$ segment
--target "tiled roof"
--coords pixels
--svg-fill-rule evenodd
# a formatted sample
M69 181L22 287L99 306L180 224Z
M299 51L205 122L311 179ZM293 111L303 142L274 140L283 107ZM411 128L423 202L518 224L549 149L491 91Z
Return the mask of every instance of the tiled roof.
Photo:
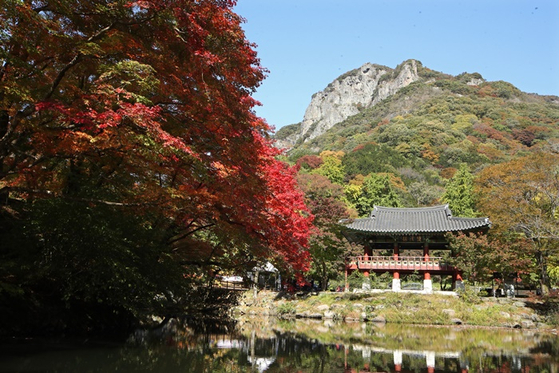
M453 217L448 205L439 205L439 206L416 208L392 208L375 206L370 218L366 218L349 220L344 220L340 222L345 227L355 231L378 233L408 233L466 231L476 229L490 228L491 224L488 218L471 218Z

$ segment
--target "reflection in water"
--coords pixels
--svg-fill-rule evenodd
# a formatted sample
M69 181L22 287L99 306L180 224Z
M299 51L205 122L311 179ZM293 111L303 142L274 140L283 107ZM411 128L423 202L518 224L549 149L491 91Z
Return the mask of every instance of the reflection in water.
M137 334L125 346L95 345L89 344L77 347L75 342L40 344L36 342L5 345L0 352L0 372L238 372L449 372L464 373L469 372L532 373L536 372L559 373L559 338L555 335L509 330L494 330L455 328L416 327L405 325L386 325L330 323L308 321L280 322L259 319L239 323L235 329L222 326L218 328L197 328L177 326L168 330Z

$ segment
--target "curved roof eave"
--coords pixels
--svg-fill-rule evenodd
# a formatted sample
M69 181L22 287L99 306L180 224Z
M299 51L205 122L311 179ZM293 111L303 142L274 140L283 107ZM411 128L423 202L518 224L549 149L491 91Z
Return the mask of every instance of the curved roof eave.
M439 233L465 231L484 229L488 229L492 226L488 218L471 218L453 217L448 205L435 206L422 208L390 208L375 206L370 217L366 218L340 221L340 224L344 225L348 230L370 233L386 233L399 234L422 233Z

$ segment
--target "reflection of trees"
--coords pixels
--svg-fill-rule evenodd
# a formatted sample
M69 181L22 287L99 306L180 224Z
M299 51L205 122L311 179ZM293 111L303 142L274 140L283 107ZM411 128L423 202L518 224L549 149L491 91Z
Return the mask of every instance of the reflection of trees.
M535 347L530 349L530 353L535 354L549 354L552 356L559 356L559 338L548 338L538 343Z
M520 333L516 331L451 329L447 328L419 328L411 326L362 328L363 324L354 324L363 332L360 339L355 333L351 334L351 340L343 340L342 334L335 335L326 333L312 335L299 329L298 323L281 324L288 327L289 331L282 331L277 327L266 329L262 323L252 329L249 324L243 324L244 332L229 325L197 325L194 329L178 325L167 333L152 330L153 338L143 338L141 343L130 343L125 346L105 346L83 350L62 349L55 353L26 356L20 360L2 361L2 367L10 371L25 371L96 372L118 371L125 372L217 372L379 372L395 372L395 361L401 362L402 372L427 372L427 361L434 361L435 372L500 372L504 373L531 372L559 372L559 340L558 336ZM12 348L3 350L13 355L17 355ZM318 324L313 324L315 332Z

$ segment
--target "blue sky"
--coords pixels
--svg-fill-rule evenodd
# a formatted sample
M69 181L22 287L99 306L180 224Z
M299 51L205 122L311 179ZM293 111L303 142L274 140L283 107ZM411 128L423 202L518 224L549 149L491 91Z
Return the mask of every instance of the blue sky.
M323 89L338 76L369 62L393 68L407 59L417 59L430 69L454 75L478 72L488 81L504 80L511 83L523 91L545 95L559 95L559 0L305 0L239 0L234 10L248 21L243 26L248 40L256 44L261 65L271 71L254 96L264 105L256 109L256 113L278 129L283 126L301 121L313 94Z

